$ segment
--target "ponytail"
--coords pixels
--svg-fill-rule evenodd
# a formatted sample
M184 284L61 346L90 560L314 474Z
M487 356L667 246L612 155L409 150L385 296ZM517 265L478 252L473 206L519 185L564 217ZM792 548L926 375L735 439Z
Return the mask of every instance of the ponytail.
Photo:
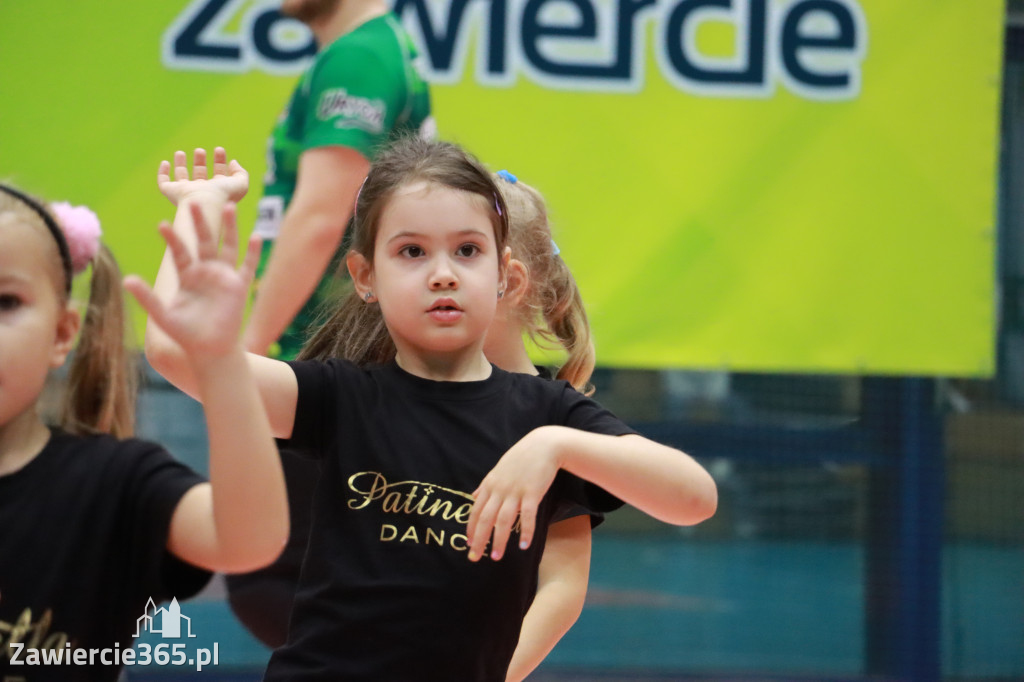
M498 185L508 207L510 224L509 241L513 256L525 266L528 276L528 289L520 310L519 319L532 341L539 346L565 350L567 358L555 377L567 381L585 396L595 391L589 382L595 366L595 352L584 304L576 282L568 266L560 256L552 238L546 205L542 196L537 190L506 171L500 171Z
M135 354L127 349L125 343L126 314L121 285L121 273L112 254L102 243L93 260L89 299L77 346L68 372L67 387L60 421L63 427L73 433L108 433L120 439L134 435L135 408L138 380Z
M589 381L594 371L596 354L591 337L589 323L579 289L568 267L560 257L556 255L543 295L542 313L547 329L538 329L535 334L556 341L567 352L567 358L555 378L566 380L584 395L590 395L595 391Z

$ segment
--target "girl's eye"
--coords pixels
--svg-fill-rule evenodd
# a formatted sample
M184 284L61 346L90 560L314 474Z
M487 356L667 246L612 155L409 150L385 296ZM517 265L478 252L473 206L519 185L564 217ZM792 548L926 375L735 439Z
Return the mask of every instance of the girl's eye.
M421 247L414 245L404 246L400 251L400 253L412 258L417 258L423 256L425 252Z
M0 294L0 311L11 311L20 307L22 303L22 299L13 294Z
M480 248L474 244L469 243L461 246L457 249L456 254L461 257L471 257L475 255L480 252Z

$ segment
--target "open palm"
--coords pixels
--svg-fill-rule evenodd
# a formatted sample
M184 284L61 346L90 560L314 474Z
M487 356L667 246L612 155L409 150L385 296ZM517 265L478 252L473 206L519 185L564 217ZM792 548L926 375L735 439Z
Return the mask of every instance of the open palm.
M208 175L206 149L198 148L194 150L192 175L191 180L185 151L178 151L174 153L173 176L171 163L165 160L161 162L158 169L157 184L161 192L175 205L184 197L195 192L212 192L220 194L223 199L236 202L242 199L248 190L249 180L247 171L235 159L228 162L226 152L222 147L217 147L214 151L213 176Z
M260 241L257 236L250 240L244 261L240 267L235 267L238 239L234 205L229 203L224 210L224 246L220 248L197 206L191 207L197 242L196 256L192 256L182 241L167 223L161 224L160 231L170 249L179 280L179 288L167 302L161 301L151 288L138 277L126 278L125 285L155 322L191 356L216 356L231 352L238 344L246 300L259 255Z

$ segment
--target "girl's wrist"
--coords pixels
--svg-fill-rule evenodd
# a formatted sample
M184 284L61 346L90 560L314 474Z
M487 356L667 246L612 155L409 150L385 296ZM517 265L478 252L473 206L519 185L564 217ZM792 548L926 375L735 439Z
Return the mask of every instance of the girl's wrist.
M229 196L223 191L212 186L202 186L188 190L179 197L177 204L179 208L186 208L192 204L196 204L202 207L211 207L219 209L229 200Z
M569 445L569 441L566 437L572 430L562 426L552 425L545 425L538 429L544 440L546 447L552 458L554 465L559 469L567 468L567 460L571 452Z
M205 350L201 351L191 350L186 351L187 358L197 376L207 376L221 372L232 371L232 366L240 361L242 366L247 367L246 351L239 342L224 350Z

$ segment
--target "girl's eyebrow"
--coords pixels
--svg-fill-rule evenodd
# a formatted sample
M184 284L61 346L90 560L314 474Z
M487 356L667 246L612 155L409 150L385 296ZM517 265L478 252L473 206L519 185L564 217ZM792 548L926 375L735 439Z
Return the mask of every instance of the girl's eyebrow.
M9 284L7 283L22 284L31 283L31 278L24 274L17 272L10 272L0 271L0 283Z
M396 234L387 241L390 243L402 239L410 238L417 239L422 239L427 238L427 234L413 231L406 230ZM466 228L455 232L459 237L470 236L476 236L486 238L488 233L482 230L475 228Z

